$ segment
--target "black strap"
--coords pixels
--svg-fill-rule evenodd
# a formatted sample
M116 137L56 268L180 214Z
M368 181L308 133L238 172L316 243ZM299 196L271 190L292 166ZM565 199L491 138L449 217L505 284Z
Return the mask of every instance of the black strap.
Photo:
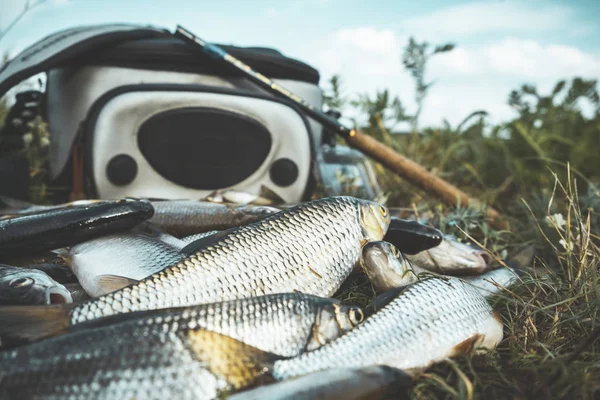
M107 25L82 26L61 31L51 35L34 44L23 51L0 69L0 98L4 95L8 90L19 82L38 73L51 69L58 65L65 63L86 53L93 51L128 40L157 37L163 37L170 34L165 30L147 26L129 24L113 24Z

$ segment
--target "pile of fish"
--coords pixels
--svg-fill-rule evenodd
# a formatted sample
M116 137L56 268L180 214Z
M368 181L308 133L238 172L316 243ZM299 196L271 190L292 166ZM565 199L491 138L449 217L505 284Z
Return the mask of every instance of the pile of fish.
M230 395L232 399L374 399L401 398L408 393L412 377L438 361L477 349L493 349L503 338L502 320L485 300L519 280L520 269L504 265L492 270L492 256L484 250L460 242L428 226L391 217L386 206L352 197L332 197L284 207L191 200L89 200L55 206L36 206L5 199L0 222L0 342L0 398L212 399ZM369 315L358 305L344 304L332 298L350 274L365 274L381 295L373 301Z

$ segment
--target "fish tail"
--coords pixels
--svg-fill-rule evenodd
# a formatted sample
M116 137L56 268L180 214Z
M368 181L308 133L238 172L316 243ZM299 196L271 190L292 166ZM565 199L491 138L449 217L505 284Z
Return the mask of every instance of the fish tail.
M69 312L71 308L70 305L54 305L50 306L4 306L0 307L0 340L3 346L7 344L18 344L36 341L43 338L60 335L66 333L70 325L70 321Z

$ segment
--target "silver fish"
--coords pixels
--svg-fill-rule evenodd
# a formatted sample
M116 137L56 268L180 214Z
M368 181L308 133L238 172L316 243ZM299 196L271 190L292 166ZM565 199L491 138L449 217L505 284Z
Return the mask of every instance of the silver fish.
M105 236L82 243L71 248L68 254L63 256L64 260L71 268L84 290L92 297L100 296L122 288L132 283L143 279L181 260L183 256L177 249L152 236L140 233L126 233Z
M236 340L217 333L196 328L180 328L177 322L167 320L145 325L132 321L81 331L6 351L0 352L0 399L107 399L179 399L202 400L215 399L225 391L239 390L259 380L264 374L269 355ZM251 358L245 354L254 354Z
M169 234L179 237L215 230L224 230L258 221L279 211L278 209L266 206L221 204L191 200L167 200L163 201L151 201L156 213L149 221Z
M74 306L32 315L33 311L28 312L17 307L0 309L0 337L13 336L29 340L50 335L62 325L72 325L104 316L143 310L182 306L244 298L275 293L288 293L298 291L322 297L331 297L353 270L359 258L362 245L369 241L382 239L390 220L386 208L376 203L349 197L334 197L310 202L281 212L261 221L224 233L211 244L178 263L126 288Z
M347 368L331 369L314 373L298 378L260 387L230 396L228 400L315 400L319 399L336 400L379 400L408 398L408 388L410 384L410 378L406 374L399 370L385 366L373 366L355 369Z
M223 334L267 352L286 357L295 356L305 351L316 349L340 336L362 322L364 315L362 310L359 306L342 305L338 300L314 296L301 293L283 293L195 306L164 309L123 314L94 320L73 326L72 331L91 329L124 321L136 320L139 325L159 324L162 322L177 323L180 328L200 328Z
M516 271L509 267L501 267L478 276L469 276L461 277L463 280L471 285L485 297L490 297L504 291L504 289L513 285L519 281L519 275Z
M360 264L363 271L377 290L384 291L390 290L394 288L406 286L419 280L418 274L426 271L416 266L411 265L395 246L390 243L383 241L375 241L366 244L363 248Z
M438 246L414 255L404 255L414 265L432 272L451 275L470 275L482 273L490 268L490 265L493 260L490 254L485 250L459 242L455 237L449 235L445 235L443 240Z
M394 291L387 294L391 298L390 302L348 333L317 350L305 353L295 358L275 361L273 369L273 376L279 380L332 368L351 368L375 365L386 365L403 370L408 373L414 373L446 358L469 351L475 348L494 348L501 340L503 336L501 320L478 291L458 278L445 279L431 278Z
M52 279L45 273L39 270L16 267L0 264L0 303L19 304L27 304L38 305L72 303L72 298L68 290L62 285Z
M394 288L406 286L415 282L424 277L436 276L449 278L451 276L434 273L409 262L391 243L381 241L367 243L363 248L363 255L361 261L362 268L376 289L383 291L390 290ZM486 298L499 293L517 282L524 271L525 265L530 264L533 256L532 249L528 248L522 252L528 254L520 254L507 262L507 266L498 268L480 275L468 276L461 276L460 278L474 287ZM523 265L518 261L519 257L524 259Z
M479 276L467 276L461 278L476 288L480 293L486 297L490 297L499 293L503 292L508 288L518 283L527 272L533 272L533 270L527 271L532 265L535 254L535 246L528 246L506 261L505 265Z

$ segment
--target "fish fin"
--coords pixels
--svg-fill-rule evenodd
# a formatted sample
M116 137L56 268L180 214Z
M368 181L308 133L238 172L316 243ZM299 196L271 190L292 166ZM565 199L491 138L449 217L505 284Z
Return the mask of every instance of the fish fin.
M64 262L66 266L72 269L73 265L73 256L68 248L61 248L50 251L55 254L56 254L57 257Z
M229 229L217 232L211 235L206 236L192 242L188 244L180 250L181 254L190 255L194 254L203 249L215 243L225 236L237 229L237 226Z
M500 323L502 326L504 323L501 314L496 311L493 311L492 314L493 319Z
M285 204L285 200L274 191L271 189L261 184L259 198L254 201L253 204L260 205L268 205L281 204Z
M383 308L390 303L399 296L402 292L406 290L410 285L409 286L405 286L392 289L385 292L376 297L369 305L368 307L372 314Z
M198 328L187 331L185 340L194 357L206 365L212 373L221 377L235 389L240 389L255 383L260 379L271 378L267 374L272 370L274 362L285 358L262 350L227 336L211 331Z
M105 294L118 290L131 285L136 284L140 281L130 278L114 275L106 274L104 275L99 275L97 282L100 287Z
M480 343L484 340L484 336L481 334L476 334L461 342L452 348L452 356L464 355L469 353Z
M67 305L35 306L6 306L0 307L0 339L3 344L31 342L44 338L60 335L66 333L70 325L70 321L69 312L74 305L71 304Z

